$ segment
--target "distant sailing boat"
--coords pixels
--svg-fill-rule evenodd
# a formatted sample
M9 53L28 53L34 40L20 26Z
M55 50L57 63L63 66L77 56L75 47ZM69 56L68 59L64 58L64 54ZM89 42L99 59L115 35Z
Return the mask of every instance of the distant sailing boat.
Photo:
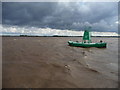
M107 43L105 43L101 41L98 43L92 43L91 39L91 35L90 30L91 27L90 27L86 29L85 28L84 34L82 40L82 42L81 42L68 41L68 43L70 46L81 47L95 47L102 48L106 48Z

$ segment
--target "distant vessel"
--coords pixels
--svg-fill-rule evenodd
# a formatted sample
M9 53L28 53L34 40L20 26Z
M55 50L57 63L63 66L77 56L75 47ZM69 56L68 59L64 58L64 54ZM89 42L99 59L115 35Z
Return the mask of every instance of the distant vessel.
M68 43L70 46L81 47L86 47L84 48L91 47L104 48L106 48L107 43L103 42L102 43L102 39L99 43L92 43L91 39L91 35L90 30L91 27L90 27L86 29L85 28L84 34L82 40L82 42L75 41L77 42L72 41L68 41Z

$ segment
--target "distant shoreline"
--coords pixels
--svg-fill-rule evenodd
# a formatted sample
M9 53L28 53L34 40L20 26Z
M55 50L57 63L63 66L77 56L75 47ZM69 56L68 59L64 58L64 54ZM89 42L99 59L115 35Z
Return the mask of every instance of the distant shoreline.
M17 35L19 36L15 35L11 36L12 35L1 35L0 37L83 37L81 36L55 36L57 35L53 36L36 36L32 35L34 36L30 35ZM93 37L111 37L120 38L120 36L90 36Z

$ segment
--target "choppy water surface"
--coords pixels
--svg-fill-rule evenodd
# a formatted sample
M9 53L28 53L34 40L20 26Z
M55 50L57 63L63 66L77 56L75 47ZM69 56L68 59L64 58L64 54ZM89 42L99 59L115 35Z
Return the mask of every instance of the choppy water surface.
M103 39L103 42L107 42L107 48L88 48L74 47L68 46L68 42L69 40L76 41L82 41L80 37L3 37L3 42L2 46L3 54L3 88L41 88L50 87L55 88L53 87L60 88L71 88L75 87L76 88L109 88L118 87L118 38L108 38L96 37L92 38L92 42L98 42Z

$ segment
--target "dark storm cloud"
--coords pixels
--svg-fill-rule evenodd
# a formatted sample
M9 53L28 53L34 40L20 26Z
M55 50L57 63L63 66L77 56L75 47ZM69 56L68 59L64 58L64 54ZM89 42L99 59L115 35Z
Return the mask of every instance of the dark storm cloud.
M3 24L11 25L26 26L45 27L47 27L59 29L65 29L80 30L84 28L86 26L92 26L93 28L93 30L100 31L117 31L117 24L115 23L117 20L118 7L117 2L102 2L104 3L98 2L91 2L87 3L83 2L38 2L34 3L28 2L7 2L3 2L3 9L2 7L3 15Z
M0 1L0 24L2 24L2 3Z
M55 6L56 5L52 5L55 3L50 4L48 3L30 3L21 2L17 3L3 3L3 23L7 24L12 23L10 24L21 25L27 25L31 24L36 25L37 23L41 23L43 18L51 14L52 11L53 13L53 10Z

